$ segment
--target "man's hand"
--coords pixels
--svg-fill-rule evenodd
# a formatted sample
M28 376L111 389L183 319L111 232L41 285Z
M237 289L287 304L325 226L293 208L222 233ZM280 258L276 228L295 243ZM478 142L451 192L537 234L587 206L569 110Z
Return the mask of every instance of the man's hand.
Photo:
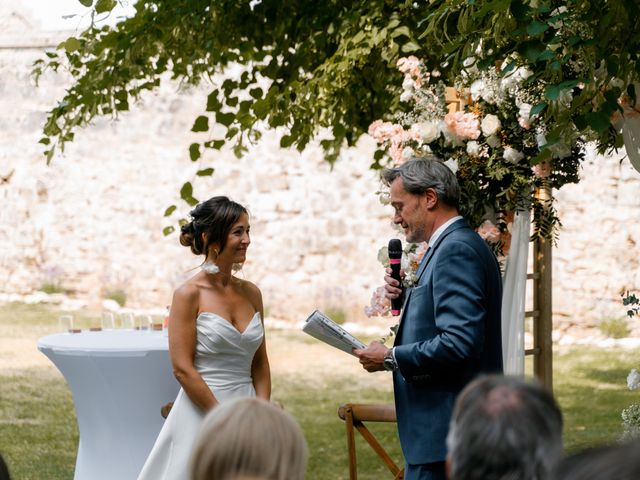
M367 348L361 349L354 349L353 352L358 358L364 369L369 372L384 371L383 362L385 355L390 351L385 345L378 341L373 341Z
M387 299L393 300L397 299L402 295L403 291L399 282L395 279L391 277L391 268L387 268L385 272L386 272L384 279L386 283L384 287L386 292L385 295ZM405 272L402 270L400 270L400 275L403 280L405 276Z

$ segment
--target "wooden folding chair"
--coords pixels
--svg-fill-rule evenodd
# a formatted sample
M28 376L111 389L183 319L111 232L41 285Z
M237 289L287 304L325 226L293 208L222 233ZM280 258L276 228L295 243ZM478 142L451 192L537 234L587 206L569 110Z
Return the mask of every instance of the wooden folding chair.
M345 421L349 462L349 476L350 480L357 480L357 466L354 427L364 438L375 452L383 461L396 480L401 480L404 476L404 470L399 468L383 447L366 427L363 422L365 421L374 422L396 422L396 414L394 405L382 405L352 404L348 403L339 407L338 412L339 417Z

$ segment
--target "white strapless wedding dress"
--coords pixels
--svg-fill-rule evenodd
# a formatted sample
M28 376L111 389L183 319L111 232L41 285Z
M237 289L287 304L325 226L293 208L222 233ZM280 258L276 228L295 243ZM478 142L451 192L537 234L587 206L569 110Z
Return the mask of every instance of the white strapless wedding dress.
M260 315L256 312L244 332L237 330L230 322L216 314L208 312L201 312L196 319L197 341L194 365L221 404L233 398L256 396L251 376L251 367L254 356L263 339L264 333ZM171 411L137 480L185 480L190 478L189 465L191 450L205 414L200 408L193 404L181 388Z

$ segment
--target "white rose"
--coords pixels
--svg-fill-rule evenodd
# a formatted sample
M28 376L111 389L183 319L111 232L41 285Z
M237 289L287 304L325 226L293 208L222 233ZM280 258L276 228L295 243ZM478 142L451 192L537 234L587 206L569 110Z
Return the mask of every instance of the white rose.
M425 122L420 124L419 125L419 131L422 142L426 144L430 143L436 139L439 135L439 129L437 124L433 122Z
M474 141L469 141L468 143L467 141L466 149L467 153L471 156L478 157L480 154L480 146L478 142Z
M487 137L493 135L499 131L501 127L501 123L498 117L491 114L487 114L484 118L481 123L481 129L483 134Z
M402 152L402 156L404 160L408 160L412 158L414 155L414 150L410 147L405 147Z
M449 158L448 160L443 163L455 174L458 170L458 164L457 160L453 159L454 158Z
M500 146L501 142L497 135L494 135L487 137L486 141L488 145L492 147L492 148L496 148Z
M524 158L524 154L521 152L511 147L506 147L504 150L503 157L505 160L511 163L516 164L521 160Z
M485 86L484 81L480 80L476 80L471 84L470 89L470 93L473 100L474 101L478 101L481 97L482 93L485 88Z

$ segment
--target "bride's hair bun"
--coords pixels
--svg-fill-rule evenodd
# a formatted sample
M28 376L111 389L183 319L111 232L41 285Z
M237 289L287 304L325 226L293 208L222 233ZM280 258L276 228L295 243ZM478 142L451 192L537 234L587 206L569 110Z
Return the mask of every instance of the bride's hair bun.
M223 251L228 236L231 229L243 213L249 214L246 208L224 196L217 196L197 205L190 213L192 220L181 227L180 244L190 248L193 253L197 255L207 254L210 244L217 243L219 247L219 252ZM207 234L205 239L203 234Z
M180 244L187 247L190 247L194 254L200 254L194 250L195 244L195 239L196 235L194 223L195 222L191 221L181 226L181 233L179 239Z

